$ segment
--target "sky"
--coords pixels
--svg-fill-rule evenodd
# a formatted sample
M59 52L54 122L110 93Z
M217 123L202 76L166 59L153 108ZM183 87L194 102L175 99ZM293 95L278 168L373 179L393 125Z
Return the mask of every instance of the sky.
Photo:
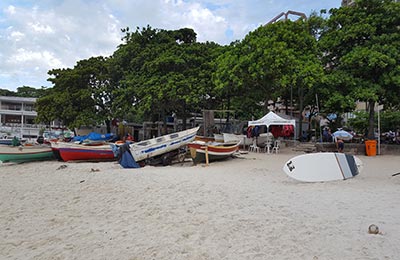
M0 89L7 89L15 92L18 87L27 86L36 88L53 86L48 80L48 71L52 69L73 68L77 61L97 56L110 56L122 42L123 34L120 29L128 27L133 31L138 27L142 28L149 25L153 28L171 30L176 30L182 28L192 28L197 34L197 42L204 42L209 41L225 45L237 40L241 40L251 31L267 23L280 13L290 10L304 13L308 16L313 11L327 10L340 7L341 0L0 0ZM292 15L292 19L298 18Z

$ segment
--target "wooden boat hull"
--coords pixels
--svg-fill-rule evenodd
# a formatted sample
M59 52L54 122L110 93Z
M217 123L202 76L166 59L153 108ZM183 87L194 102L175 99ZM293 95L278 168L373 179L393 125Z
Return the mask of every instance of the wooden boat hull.
M108 161L117 159L110 145L84 145L80 144L70 143L56 142L58 143L52 143L52 150L56 157L60 157L64 161Z
M60 155L59 149L54 147L52 147L52 149L53 155L56 160L62 161L62 159Z
M130 147L132 155L136 162L138 162L168 153L176 150L184 146L193 141L199 128L198 126L194 128L158 137L140 142L131 144Z
M188 145L192 159L195 164L202 162L206 162L206 153L208 153L208 158L209 162L226 159L232 156L235 152L239 150L239 142L234 144L230 143L213 143L209 144L199 141L193 142L188 144Z
M60 157L61 157L63 161L101 161L112 160L116 160L116 158L112 150L98 150L84 149L64 148L60 148L59 151Z
M199 136L197 134L194 140L195 141L200 141L208 143L214 142L216 141L214 137L211 137Z
M48 160L53 159L53 153L50 147L12 147L7 145L6 147L1 146L0 151L0 162L14 162L19 163L35 161Z

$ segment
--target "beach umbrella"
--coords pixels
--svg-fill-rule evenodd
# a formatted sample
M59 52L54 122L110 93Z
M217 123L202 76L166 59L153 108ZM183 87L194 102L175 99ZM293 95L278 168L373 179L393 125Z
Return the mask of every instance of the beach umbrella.
M343 140L351 140L353 137L354 136L350 133L344 130L339 130L337 131L332 134L335 138L339 138Z

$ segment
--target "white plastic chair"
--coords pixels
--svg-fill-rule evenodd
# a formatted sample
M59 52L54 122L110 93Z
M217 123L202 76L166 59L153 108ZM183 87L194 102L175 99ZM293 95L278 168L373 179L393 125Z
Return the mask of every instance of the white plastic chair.
M271 148L273 143L272 140L267 140L266 144L265 142L265 146L264 148L266 153L269 154L271 153Z
M257 146L257 141L255 137L253 140L253 142L249 147L249 151L252 152L259 152L261 151L260 147Z
M276 154L279 153L281 141L280 140L276 140L274 144L274 148L273 146L271 153L274 153L274 150Z

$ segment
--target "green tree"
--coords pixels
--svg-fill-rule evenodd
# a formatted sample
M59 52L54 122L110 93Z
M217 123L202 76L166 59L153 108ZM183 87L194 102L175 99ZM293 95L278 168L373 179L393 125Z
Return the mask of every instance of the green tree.
M110 132L111 130L110 124L113 117L112 104L114 100L114 86L110 75L108 58L101 57L93 57L86 60L80 60L74 68L80 78L79 84L82 84L82 88L87 87L90 93L91 93L90 98L94 105L94 111L95 115L91 116L94 124L105 123L107 127L107 131Z
M5 89L0 89L0 96L6 96L25 97L32 97L37 98L43 96L45 93L46 88L44 87L42 87L39 89L27 86L22 86L24 87L19 87L18 86L17 91L12 91Z
M41 97L37 99L35 104L36 110L38 113L37 118L36 116L35 121L38 123L45 123L49 126L53 120L54 121L60 118L60 116L59 116L62 112L62 106L59 106L57 98L57 93L54 93L53 89L51 88L45 91L47 92Z
M368 138L374 138L374 109L376 103L384 104L398 104L398 97L400 93L400 35L399 31L400 9L400 3L387 0L356 0L354 6L330 10L330 15L321 34L320 42L324 52L324 59L327 70L331 75L332 83L338 89L342 88L357 100L368 102L369 106L369 117Z
M256 96L246 87L251 85L249 75L247 72L249 64L245 62L247 57L242 54L241 42L234 42L229 46L225 47L216 59L214 63L216 68L215 72L213 74L212 79L215 86L212 96L214 100L222 104L226 104L226 107L218 107L221 109L235 110L237 115L242 118L248 119L255 114L252 112L258 110L258 104L256 100L260 98ZM229 118L228 113L227 116Z
M0 89L0 96L14 96L17 94L13 91L11 91L7 89Z
M39 89L27 86L22 86L24 87L18 87L17 90L16 96L21 97L35 97L37 98L43 96L45 93L46 88L44 87L42 87Z
M309 94L311 89L323 78L323 69L319 59L316 39L311 32L311 29L306 21L299 20L294 22L290 21L282 21L260 27L256 30L248 34L242 42L233 47L236 49L227 52L227 57L223 57L219 59L218 73L215 80L222 91L227 93L230 92L236 93L241 92L240 100L245 101L252 114L256 117L266 112L269 99L276 100L278 96L290 101L291 95L299 106L299 110L302 111L304 107L304 102ZM251 105L247 104L248 101L253 101Z
M120 83L123 86L120 91L124 99L120 98L117 103L119 108L115 110L126 110L142 115L144 119L153 121L160 120L165 120L166 116L175 112L180 116L185 119L189 111L196 111L207 96L207 92L212 90L211 79L212 62L214 57L214 50L219 46L213 43L197 43L195 31L186 28L174 31L153 29L149 26L133 33L126 29L125 44L121 45L113 55L114 61L123 71Z
M46 122L57 119L63 120L64 125L70 128L79 127L83 125L90 126L105 123L107 127L108 132L110 132L110 123L113 115L112 110L112 103L114 99L112 81L109 74L109 64L107 58L99 57L93 57L86 60L82 60L77 62L73 69L57 69L49 71L49 75L54 76L49 79L55 86L37 101L38 120L45 120ZM53 104L54 108L50 107L49 104Z
M80 74L77 69L57 69L49 71L48 75L54 76L48 79L55 85L49 93L38 100L37 108L38 114L40 118L48 117L52 119L61 119L64 125L71 129L85 125L92 125L96 123L95 103L92 97L92 92L88 87L88 83L85 76ZM47 106L43 100L52 101L52 105L55 106L54 110L47 107ZM42 113L50 113L50 115L42 115Z

